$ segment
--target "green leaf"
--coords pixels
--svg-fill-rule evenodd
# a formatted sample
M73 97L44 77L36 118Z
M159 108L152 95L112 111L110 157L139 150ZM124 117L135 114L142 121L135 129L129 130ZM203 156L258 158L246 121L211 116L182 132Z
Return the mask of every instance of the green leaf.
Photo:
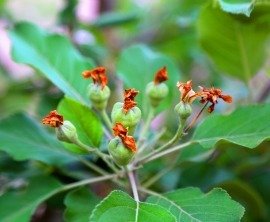
M97 147L100 143L102 138L103 133L102 132L102 125L99 119L95 113L88 107L81 104L73 100L68 98L63 98L59 104L57 109L60 114L64 116L65 120L68 120L73 123L77 130L78 135L80 140L84 143L88 145ZM65 143L63 144L72 150L76 150L77 149L75 145Z
M251 13L254 6L254 2L256 1L248 0L218 0L219 3L221 7L221 9L227 12L235 14L243 14L247 16L250 16L250 12Z
M139 89L140 92L136 99L138 101L140 108L149 107L149 103L145 95L145 91L146 85L154 79L154 76L158 70L164 66L166 66L168 71L169 80L166 82L169 87L169 94L165 100L160 105L163 109L170 106L176 98L178 98L176 87L176 82L179 80L180 76L179 72L175 64L171 60L171 59L161 54L157 53L153 51L145 45L135 45L128 48L124 49L120 56L117 66L117 73L124 82L126 87Z
M197 28L200 44L213 61L219 70L229 75L247 81L258 72L265 60L265 44L270 32L270 6L256 6L253 11L250 18L248 18L242 15L234 15L226 13L217 7L213 7L209 4L202 8L198 21Z
M82 57L66 37L56 34L50 34L30 23L18 23L10 33L13 48L12 51L13 59L17 62L27 64L33 67L41 72L61 90L68 96L83 103L89 103L87 97L87 86L89 82L83 79L81 75L82 71L93 67L93 63Z
M41 123L38 123L29 117L22 114L18 114L5 119L0 122L0 150L5 151L15 159L18 160L26 160L31 159L40 161L50 165L60 166L76 160L71 154L67 153L61 143L57 141L55 136L49 134L42 126L41 128Z
M95 208L90 217L89 222L112 222L110 221L125 222L129 221L140 222L152 221L155 222L172 222L176 221L172 214L163 208L157 205L153 204L138 202L134 200L127 194L121 191L113 191Z
M222 222L231 222L240 221L240 220L244 213L244 208L239 204L231 199L229 195L223 190L219 188L216 188L206 194L203 193L197 188L190 187L170 192L163 195L156 196L152 196L147 199L147 202L157 204L167 209L176 217L178 222L194 221L199 222L217 221Z
M1 222L27 222L31 220L31 216L35 211L39 204L40 204L50 197L56 193L58 189L62 186L59 182L52 178L47 176L38 176L30 179L29 184L26 189L15 191L11 191L4 194L0 197L0 214Z
M270 136L270 126L269 122L270 104L264 104L262 105L256 105L241 107L239 108L229 115L226 116L218 114L212 114L201 123L195 131L192 140L196 142L200 143L200 145L207 149L209 149L220 146L230 146L234 145L241 146L249 148L254 148L260 145L264 141L269 140Z
M87 189L83 187L73 191L69 192L64 201L65 204L67 208L66 208L64 216L66 222L77 222L88 221L90 216L91 212L99 202L99 198L97 197Z

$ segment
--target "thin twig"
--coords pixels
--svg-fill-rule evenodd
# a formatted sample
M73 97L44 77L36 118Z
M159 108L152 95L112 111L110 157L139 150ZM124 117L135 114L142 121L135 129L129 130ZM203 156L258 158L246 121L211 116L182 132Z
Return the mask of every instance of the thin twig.
M113 126L111 121L105 109L101 111L101 115L106 125L112 134L112 128Z
M206 102L205 104L199 112L191 122L186 128L184 131L186 134L190 128L191 129L202 113L203 111L209 103L210 102Z

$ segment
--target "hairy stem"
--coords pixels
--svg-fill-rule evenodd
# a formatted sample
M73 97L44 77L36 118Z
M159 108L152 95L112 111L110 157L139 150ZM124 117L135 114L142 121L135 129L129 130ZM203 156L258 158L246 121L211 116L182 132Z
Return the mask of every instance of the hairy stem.
M134 172L133 170L128 170L130 169L126 168L126 172L128 176L129 180L133 195L135 201L138 202L139 202L139 196L138 192L137 185Z
M143 127L138 138L138 146L140 146L142 142L143 142L146 137L145 135L146 135L148 130L149 130L151 122L154 116L154 109L155 108L151 107L150 108L147 118Z
M138 163L142 163L146 161L154 155L155 155L167 148L171 146L172 145L183 136L183 132L184 126L186 120L181 118L180 123L176 132L173 138L169 141L160 147L156 149L155 150L144 157L138 160Z
M112 132L112 128L113 126L111 121L105 109L104 108L101 112L101 115L105 123L108 128L109 130L110 128L110 132Z

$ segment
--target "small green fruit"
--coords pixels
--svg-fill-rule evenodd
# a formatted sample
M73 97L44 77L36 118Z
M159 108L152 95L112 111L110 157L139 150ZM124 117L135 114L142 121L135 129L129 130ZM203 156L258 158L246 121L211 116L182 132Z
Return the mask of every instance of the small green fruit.
M184 119L186 119L190 116L192 112L192 109L190 105L191 104L185 103L181 101L182 102L180 102L176 105L174 109L177 114L179 115L180 119L186 120Z
M148 96L150 100L150 102L153 107L157 107L162 100L168 95L169 89L168 91L168 86L164 83L155 84L154 82L151 82L147 84L146 89L146 93Z
M125 147L122 142L120 138L118 136L109 141L108 150L110 154L115 162L117 164L120 166L124 166L128 164L132 159L133 158L135 153L130 150L130 149Z
M136 106L132 108L126 113L124 113L123 108L123 106L124 104L120 102L117 102L113 107L111 115L112 120L113 124L118 123L116 122L122 123L123 126L129 129L130 134L131 132L135 127L137 125L141 118L141 110L137 107Z
M106 108L108 100L110 96L110 90L108 86L104 86L103 90L102 87L100 85L91 83L88 88L88 93L91 103L95 109L99 110L103 110Z
M65 121L62 123L64 124L59 127L55 128L57 138L59 139L57 140L63 141L69 143L73 143L78 140L78 137L76 127L69 121Z

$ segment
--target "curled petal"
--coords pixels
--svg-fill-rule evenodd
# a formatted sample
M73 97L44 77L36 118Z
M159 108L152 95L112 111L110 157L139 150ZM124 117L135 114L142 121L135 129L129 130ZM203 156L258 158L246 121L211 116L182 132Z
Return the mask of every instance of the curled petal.
M124 98L124 102L123 109L124 113L126 113L131 109L137 105L138 104L134 101L136 96L137 95L139 91L138 91L134 89L127 89L126 91L125 89Z
M222 95L220 96L225 102L229 103L232 103L232 97L229 95Z
M126 128L120 123L116 123L114 127L113 126L113 131L115 136L119 136L121 139L121 137L125 137L126 136L128 132Z
M46 125L48 125L55 128L58 127L60 127L62 125L64 120L62 115L58 114L56 110L51 111L47 116L46 116L42 119L42 123Z
M135 153L137 150L135 139L131 136L128 136L124 137L122 141L124 145L128 148L133 152Z
M181 96L180 100L184 102L184 103L188 103L190 104L196 99L198 95L192 88L192 80L190 80L185 83L179 82L178 81L177 86L181 94Z
M91 70L87 70L82 73L83 77L86 78L92 78L94 83L95 84L99 84L103 88L107 85L108 81L106 74L106 69L103 67L97 67Z
M167 80L168 79L168 75L166 67L164 65L164 67L157 71L157 72L154 79L154 84L156 84L156 85L161 83Z

